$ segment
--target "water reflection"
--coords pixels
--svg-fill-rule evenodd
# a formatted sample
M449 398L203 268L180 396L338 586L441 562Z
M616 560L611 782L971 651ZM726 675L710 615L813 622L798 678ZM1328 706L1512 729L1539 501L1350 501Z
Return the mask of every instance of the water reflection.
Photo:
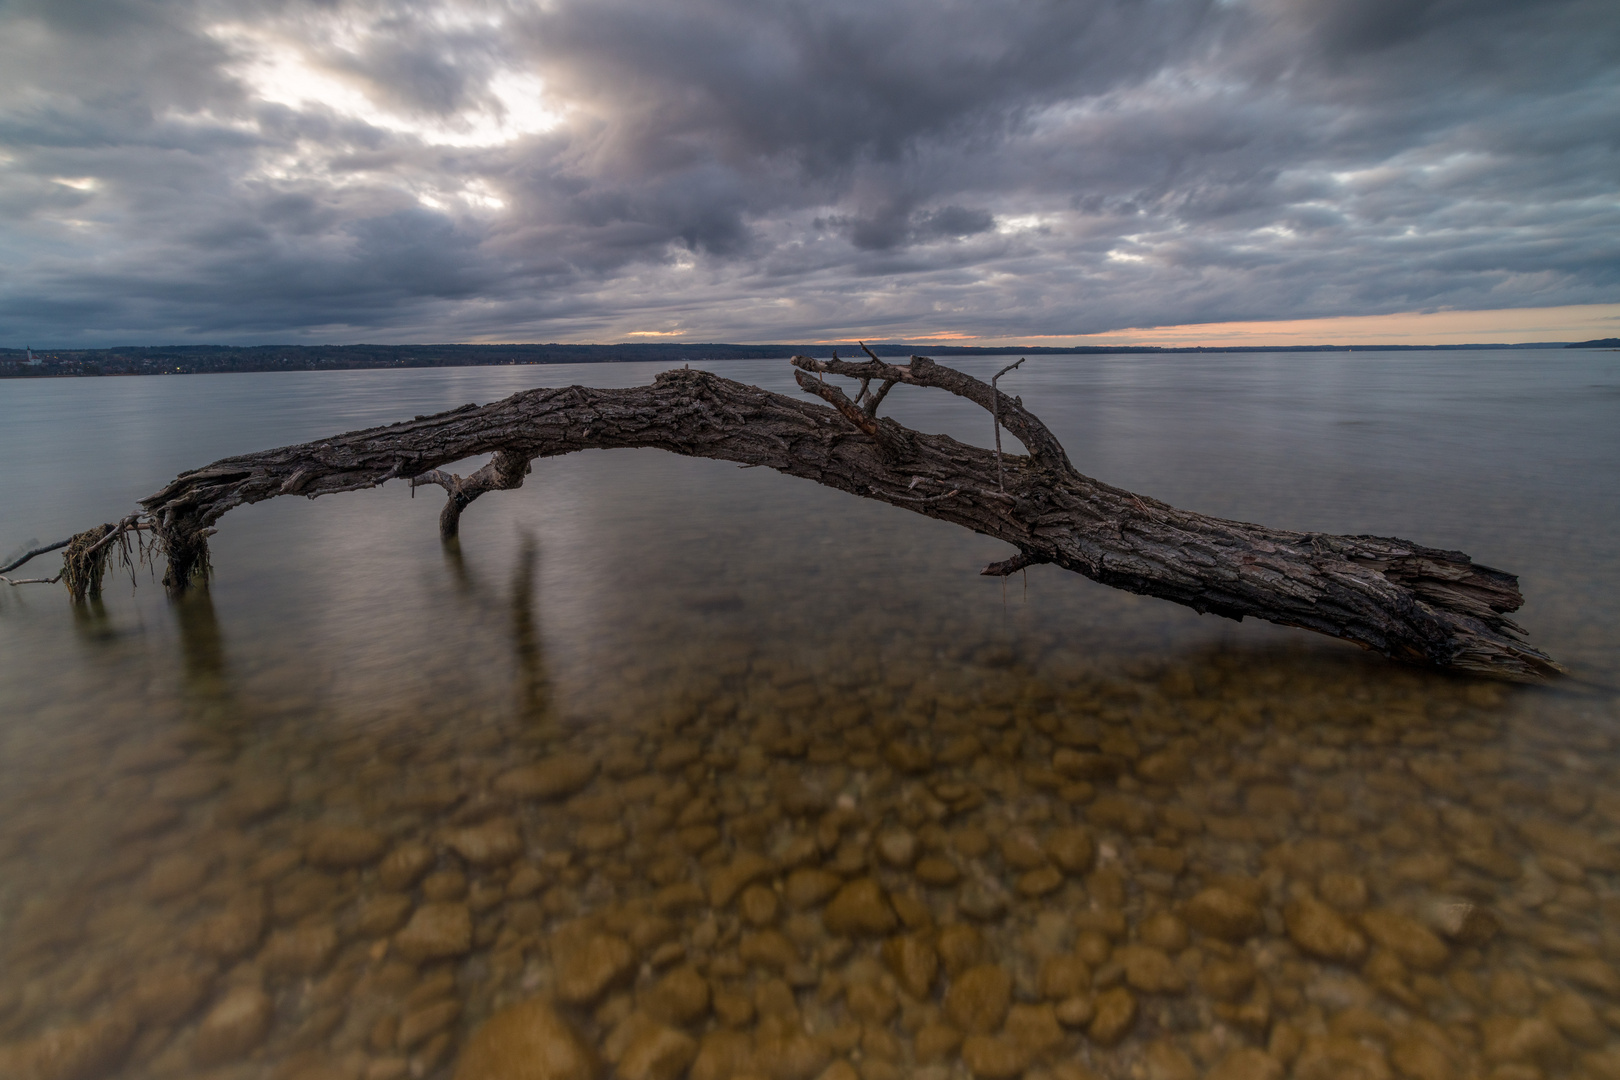
M512 578L510 603L512 636L518 672L520 719L533 723L543 722L550 717L550 694L539 622L536 617L538 545L532 533L524 532Z
M88 643L106 642L116 637L119 632L109 615L100 592L83 600L71 603L73 624L81 639Z
M188 689L206 696L222 691L225 669L225 653L223 636L215 613L212 595L205 583L188 592L172 605L179 631L185 677Z

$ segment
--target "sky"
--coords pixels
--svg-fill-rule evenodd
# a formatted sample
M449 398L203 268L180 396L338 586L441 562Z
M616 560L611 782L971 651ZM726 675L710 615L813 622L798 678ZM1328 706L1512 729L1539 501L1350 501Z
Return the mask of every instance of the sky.
M1571 340L1620 335L1620 16L1610 0L45 0L0 0L0 345L54 347L184 343L671 340L749 342L898 341L1199 344Z

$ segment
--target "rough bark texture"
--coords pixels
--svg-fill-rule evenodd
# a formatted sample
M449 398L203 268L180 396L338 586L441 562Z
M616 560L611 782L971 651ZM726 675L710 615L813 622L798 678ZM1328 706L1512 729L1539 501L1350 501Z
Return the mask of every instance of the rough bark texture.
M533 459L598 448L653 447L684 455L759 465L966 527L1013 544L1018 554L982 572L1007 575L1032 564L1052 563L1102 583L1236 619L1251 616L1342 638L1409 662L1524 681L1559 671L1547 656L1519 640L1520 630L1505 616L1522 604L1515 576L1472 563L1468 556L1391 538L1292 532L1190 513L1086 477L1075 470L1055 437L1015 399L978 380L918 356L907 365L814 360L795 358L800 386L828 402L830 408L693 370L666 371L650 385L625 389L564 388L523 391L501 401L220 461L183 475L141 503L171 563L166 581L180 589L207 565L206 537L219 517L237 506L292 493L312 497L374 486L395 478L445 487L449 495L440 533L453 537L461 511L485 491L518 487ZM884 395L899 383L944 389L992 410L1030 453L1001 457L943 436L916 432L876 414ZM497 456L465 479L439 471L443 464L487 452ZM854 400L824 378L830 374L861 380Z

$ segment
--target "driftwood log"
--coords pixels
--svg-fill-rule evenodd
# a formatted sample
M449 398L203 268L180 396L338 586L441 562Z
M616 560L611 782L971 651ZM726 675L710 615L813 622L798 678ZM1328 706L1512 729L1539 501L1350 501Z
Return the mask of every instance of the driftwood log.
M665 371L649 385L624 389L563 388L526 390L496 402L223 460L183 475L141 502L141 513L72 538L80 557L68 585L80 597L100 583L95 557L121 532L145 529L167 561L165 584L177 592L208 571L208 536L229 509L283 495L317 496L372 487L394 479L446 489L440 534L454 537L463 510L484 492L520 487L534 460L589 449L642 447L765 467L966 527L1010 543L1016 554L981 571L1001 576L1047 562L1111 586L1238 620L1250 616L1347 640L1405 662L1514 680L1538 680L1561 670L1506 616L1522 604L1516 576L1473 563L1469 556L1392 538L1293 532L1196 514L1088 478L1075 470L1057 439L1021 402L985 382L918 356L905 365L835 359L793 358L798 384L826 405L777 394L698 370ZM982 406L1020 440L1028 455L1006 455L912 430L877 414L884 397L897 385L940 388ZM463 478L440 470L445 463L491 453L490 463ZM825 379L829 374L859 381L853 397Z

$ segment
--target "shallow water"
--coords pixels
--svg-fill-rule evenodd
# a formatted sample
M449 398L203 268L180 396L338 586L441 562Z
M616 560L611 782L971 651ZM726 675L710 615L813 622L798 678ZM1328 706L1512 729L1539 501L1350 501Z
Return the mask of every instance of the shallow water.
M174 606L146 576L77 611L45 586L0 592L0 1076L430 1077L489 1076L503 1051L479 1025L514 1002L551 1001L577 1038L624 1076L1109 1076L1611 1076L1620 1074L1620 649L1620 375L1613 353L1557 352L1037 358L1005 381L1054 428L1082 472L1191 508L1284 527L1402 535L1520 573L1528 602L1520 621L1573 675L1552 687L1518 688L1426 675L1296 631L1206 618L1042 567L1004 583L976 576L1005 547L924 518L760 471L645 452L590 453L539 463L522 490L488 495L466 513L459 551L437 544L438 499L402 487L235 510L213 542L214 584ZM0 383L0 555L119 515L180 470L223 456L550 385L645 383L651 365L593 365ZM891 412L905 422L988 445L982 413L942 395L896 391ZM714 364L727 376L786 391L785 363Z

